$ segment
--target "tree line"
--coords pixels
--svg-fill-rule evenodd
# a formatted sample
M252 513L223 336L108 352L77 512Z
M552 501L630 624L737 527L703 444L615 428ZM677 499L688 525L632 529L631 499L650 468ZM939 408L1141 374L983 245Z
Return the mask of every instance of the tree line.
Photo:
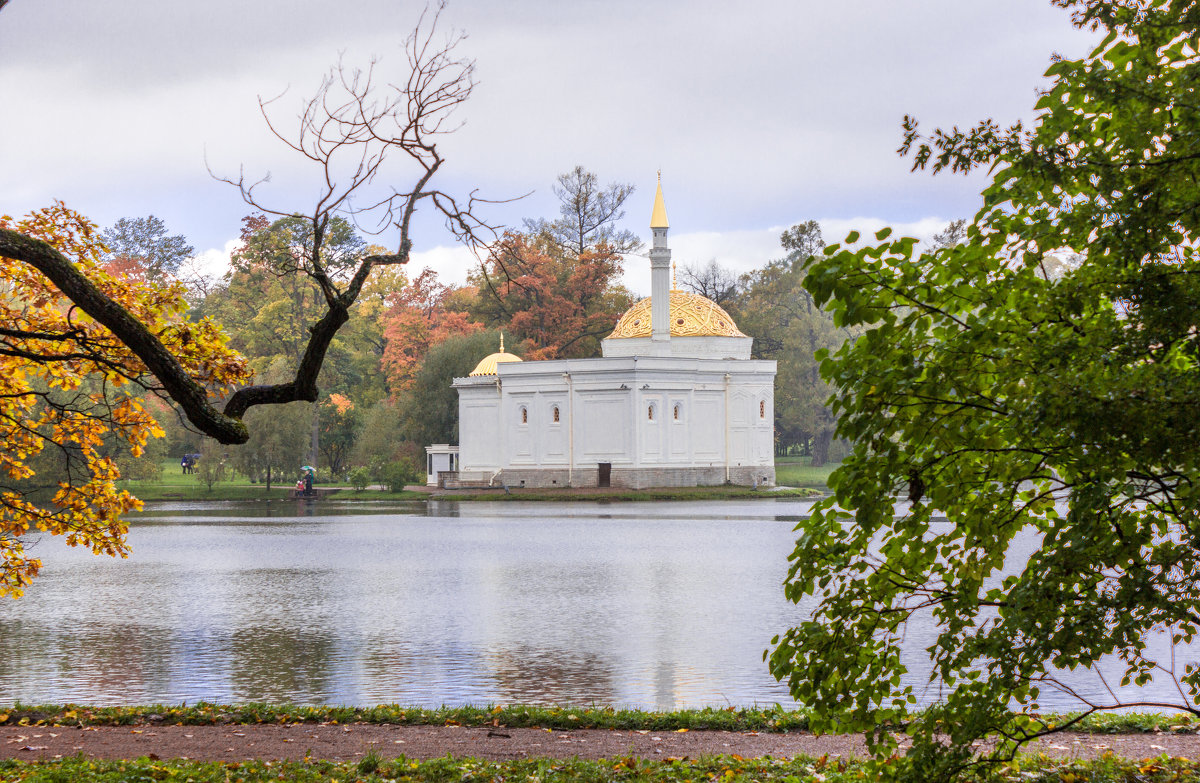
M376 270L362 288L349 320L330 344L318 378L320 396L314 404L301 401L246 413L247 442L225 446L210 442L156 400L168 437L147 446L153 459L120 459L126 475L145 476L168 454L203 453L268 484L291 480L298 465L316 459L324 472L342 478L354 467L369 469L372 480L384 482L400 463L414 481L427 443L457 443L457 400L450 381L471 371L481 357L498 350L501 331L508 350L528 359L599 357L600 344L635 298L619 280L624 264L644 247L635 233L618 228L632 185L602 183L596 174L577 166L554 183L560 212L552 218L526 219L522 230L505 231L462 286L444 283L435 270L390 266ZM106 270L132 279L187 280L188 320L221 323L232 347L244 357L258 383L282 383L301 360L310 330L323 312L322 292L305 277L291 274L313 250L311 222L293 215L274 219L259 212L245 217L229 270L216 280L189 273L194 248L156 217L124 218L103 232ZM753 357L777 360L776 433L778 452L809 455L818 466L828 460L834 427L815 352L836 349L852 332L839 328L802 287L804 262L824 248L819 226L811 220L788 229L780 238L784 255L738 277L715 261L681 266L677 285L716 301L754 341ZM331 218L322 238L326 263L349 267L382 249L368 244L344 217Z

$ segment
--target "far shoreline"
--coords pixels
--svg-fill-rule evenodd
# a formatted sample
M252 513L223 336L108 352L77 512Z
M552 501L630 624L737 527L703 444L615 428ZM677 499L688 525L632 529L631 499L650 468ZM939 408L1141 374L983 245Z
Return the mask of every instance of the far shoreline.
M259 485L219 485L210 490L199 484L193 487L167 486L157 487L150 483L128 487L131 493L145 503L190 501L194 502L267 501L289 502L319 505L332 502L429 501L458 502L487 501L648 501L729 500L762 499L803 499L820 497L828 493L817 488L795 487L758 488L738 486L667 487L636 490L617 488L564 488L560 489L504 488L460 490L451 491L412 486L401 492L389 492L379 489L356 490L349 487L318 487L320 494L310 497L295 497L290 486L273 487L269 490Z

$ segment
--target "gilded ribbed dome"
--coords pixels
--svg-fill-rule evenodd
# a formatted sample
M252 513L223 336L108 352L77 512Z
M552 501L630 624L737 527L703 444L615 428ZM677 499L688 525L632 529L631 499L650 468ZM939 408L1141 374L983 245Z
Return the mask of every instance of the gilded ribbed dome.
M497 365L501 363L512 362L522 362L521 358L504 350L503 334L501 334L500 343L500 350L485 357L480 361L472 372L467 377L497 375Z
M670 293L670 336L675 337L712 336L733 337L745 337L728 314L712 300L694 293L673 289ZM610 338L631 338L650 337L652 332L651 321L652 298L648 297L637 303L620 318Z

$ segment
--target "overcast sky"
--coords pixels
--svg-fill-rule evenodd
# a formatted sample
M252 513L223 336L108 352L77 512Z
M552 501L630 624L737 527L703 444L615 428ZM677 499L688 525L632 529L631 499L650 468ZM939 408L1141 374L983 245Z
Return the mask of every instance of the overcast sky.
M476 60L478 87L458 116L465 124L442 144L448 161L438 176L443 190L505 198L533 191L531 196L487 213L496 222L519 226L523 217L554 216L554 177L580 164L610 181L634 183L624 226L647 236L656 171L661 169L675 259L681 263L717 261L743 272L779 256L779 231L800 220L820 220L827 241L837 241L852 227L871 229L887 224L923 238L976 210L983 178L909 173L910 163L896 155L902 115L912 113L929 129L991 117L1004 124L1029 116L1052 53L1082 56L1094 38L1073 28L1066 13L1041 0L989 3L958 0L767 0L749 3L645 0L456 0L443 13L443 26L467 32L459 52ZM403 44L424 4L399 0L107 0L11 0L0 14L0 211L16 215L61 199L105 227L121 217L155 214L215 260L228 253L247 208L234 189L211 178L205 164L223 175L273 176L261 195L282 210L310 209L319 174L267 133L256 100L289 91L276 105L284 127L341 52L351 66L378 55L383 74L403 72ZM462 280L469 258L431 220L416 236L417 265L431 264L451 280ZM648 293L648 261L630 258L625 279L636 292Z

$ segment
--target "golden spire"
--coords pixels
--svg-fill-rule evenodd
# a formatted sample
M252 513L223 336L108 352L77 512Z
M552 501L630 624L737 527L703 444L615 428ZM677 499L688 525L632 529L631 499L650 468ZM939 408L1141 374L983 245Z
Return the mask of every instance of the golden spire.
M505 353L504 342L504 336L502 330L500 334L500 338L499 353Z
M661 171L659 171L659 176L657 189L652 212L650 227L653 229L661 228L665 229L669 227L661 185Z

